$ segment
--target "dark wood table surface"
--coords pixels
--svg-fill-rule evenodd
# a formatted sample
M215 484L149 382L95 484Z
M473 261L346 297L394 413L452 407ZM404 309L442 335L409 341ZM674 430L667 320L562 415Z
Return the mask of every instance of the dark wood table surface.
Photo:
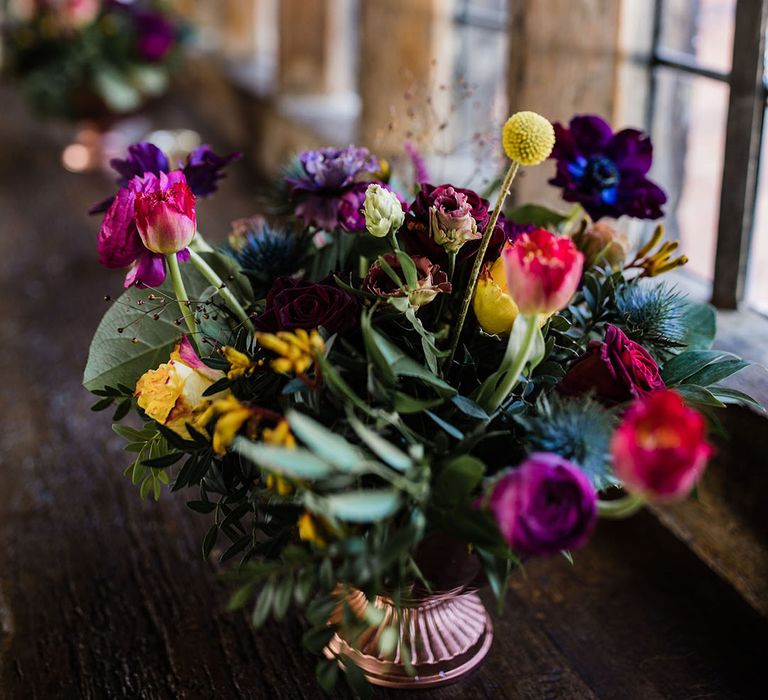
M314 660L300 650L301 622L297 618L253 632L245 616L224 611L229 588L199 552L206 519L186 509L183 496L164 494L160 503L144 502L122 472L127 460L105 414L90 413L91 398L80 385L89 339L105 306L104 295L119 292L122 274L98 267L95 246L96 221L84 215L88 206L111 190L108 178L101 174L68 174L58 164L67 131L34 123L5 89L0 117L0 551L0 698L321 698L313 677ZM412 696L424 698L641 699L768 698L768 625L733 589L647 512L628 522L601 523L593 542L577 554L575 567L558 557L533 563L516 578L502 614L494 614L495 643L484 667L457 685ZM225 235L229 219L252 214L254 183L242 165L216 198L200 206L202 229L214 239ZM377 697L408 697L407 693L377 691ZM172 124L183 122L183 114L174 114Z

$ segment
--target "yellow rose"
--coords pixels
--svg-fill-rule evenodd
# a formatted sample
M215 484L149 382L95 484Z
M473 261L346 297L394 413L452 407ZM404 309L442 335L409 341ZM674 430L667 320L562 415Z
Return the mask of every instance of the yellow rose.
M499 335L509 333L519 312L518 306L509 294L503 260L501 257L493 263L484 263L477 285L473 301L473 307L475 315L481 327L486 333Z
M185 336L172 352L168 362L161 365L156 369L147 371L137 382L135 392L139 405L149 417L173 431L185 439L190 439L185 423L192 421L194 408L203 401L203 393L214 383L225 376L223 372L209 368L202 362Z

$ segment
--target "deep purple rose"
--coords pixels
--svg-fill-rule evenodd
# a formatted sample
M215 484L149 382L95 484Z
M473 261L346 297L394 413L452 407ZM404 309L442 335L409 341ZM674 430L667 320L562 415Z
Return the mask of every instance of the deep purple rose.
M592 341L584 354L575 360L558 386L561 393L574 396L593 391L598 399L606 405L613 405L642 397L665 387L656 362L642 346L631 340L617 326L607 325L604 341Z
M291 331L298 329L313 329L321 326L329 333L343 333L356 327L358 323L358 304L355 298L329 280L314 283L287 277L279 277L274 282L266 298L265 312L253 320L256 330L268 332Z
M490 218L489 202L472 190L445 184L436 187L428 183L423 183L414 201L409 207L401 240L410 255L423 255L443 266L447 266L447 254L442 245L438 244L431 236L431 210L441 205L447 216L451 210L450 202L457 194L461 196L461 206L457 201L455 209L461 209L462 216L468 211L476 225L477 233L482 234ZM506 223L502 214L493 232L486 255L487 260L497 258L506 239ZM458 254L459 259L467 259L473 257L479 246L479 239L467 241Z
M501 478L494 487L489 504L502 534L512 550L523 557L550 554L578 548L584 544L594 528L597 516L596 494L587 477L577 466L557 455L549 453L533 453L518 467Z
M372 174L379 169L379 160L366 149L350 145L346 149L328 148L306 151L299 156L300 175L286 178L292 200L296 205L295 214L307 224L330 232L339 228L349 231L365 231L365 223L360 210L362 206L367 185L375 181Z
M555 123L556 142L550 157L557 161L556 175L549 183L562 188L564 201L580 203L593 220L606 216L618 218L623 215L644 219L657 219L663 215L661 207L667 199L663 190L646 177L652 163L652 146L650 138L642 132L634 129L625 129L614 134L610 126L600 117L593 115L583 115L572 118L568 127Z

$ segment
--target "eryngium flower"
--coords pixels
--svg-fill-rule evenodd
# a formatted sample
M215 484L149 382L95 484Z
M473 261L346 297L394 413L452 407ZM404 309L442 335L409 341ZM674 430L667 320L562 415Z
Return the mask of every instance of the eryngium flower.
M379 169L379 160L365 148L351 145L345 149L325 148L303 152L299 157L300 171L298 175L286 178L292 199L297 205L294 213L307 225L330 231L340 228L350 231L361 231L365 229L365 220L361 212L368 184L375 180L373 174Z
M559 123L555 124L556 141L551 157L557 161L556 175L549 183L563 189L564 201L580 203L594 220L607 216L617 218L624 215L642 219L656 219L664 215L661 207L667 199L663 190L646 177L652 163L652 146L650 138L642 132L634 129L625 129L614 134L610 126L600 117L593 115L575 116L566 127Z

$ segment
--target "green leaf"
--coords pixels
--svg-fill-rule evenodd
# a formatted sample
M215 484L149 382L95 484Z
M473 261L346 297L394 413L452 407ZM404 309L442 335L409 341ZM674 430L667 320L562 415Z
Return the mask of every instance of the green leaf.
M393 407L399 413L406 414L419 413L426 409L437 407L445 403L445 398L422 399L410 396L401 392L394 391L391 394L393 401Z
M310 624L317 626L326 623L328 619L338 604L338 599L332 597L322 597L312 601L306 610L306 616Z
M365 459L363 454L346 440L328 429L308 416L292 409L286 415L289 425L296 436L304 443L320 458L344 471L352 472L357 470Z
M273 606L274 615L277 620L281 620L285 616L293 594L293 578L290 574L286 579L282 580L276 588L274 597Z
M320 626L312 628L303 634L302 639L302 643L305 648L312 653L317 654L321 653L325 647L335 634L335 627L330 625L324 624Z
M237 590L230 598L227 605L227 611L233 611L242 608L251 596L254 584L250 582Z
M378 370L386 382L393 384L397 382L397 378L392 368L392 360L384 355L380 342L382 337L372 328L370 313L363 312L361 316L361 330L368 357Z
M207 514L212 512L216 509L216 504L210 501L196 500L186 502L186 506L190 509L196 512L203 514Z
M699 304L689 303L686 309L683 318L686 328L684 342L687 346L687 350L704 350L710 348L715 337L716 331L716 315L714 307L708 304Z
M274 595L274 588L272 582L267 582L262 589L260 593L254 608L251 619L252 625L256 628L260 627L266 620L271 609Z
M333 473L332 466L306 449L287 449L260 443L255 443L241 436L236 439L233 444L234 451L239 453L259 466L283 475L299 479L317 480Z
M361 490L331 495L322 499L330 515L346 522L363 523L376 522L387 518L396 512L400 505L400 493L394 489L375 489Z
M683 352L671 358L664 366L661 375L666 385L671 387L683 382L690 377L709 365L724 359L736 359L735 355L725 352L713 350L697 350Z
M346 681L353 693L361 700L369 700L372 696L372 687L366 678L363 672L354 662L350 657L344 655L342 658L344 666Z
M317 683L324 692L329 695L333 693L338 677L339 668L336 659L328 659L324 658L317 663L315 670L315 675Z
M461 441L464 437L463 433L452 425L429 410L425 410L424 413L430 418L447 433L454 438Z
M114 386L120 383L132 388L143 373L167 361L174 346L180 339L184 330L174 322L180 317L179 308L175 301L161 301L175 298L170 281L166 281L158 290L129 288L115 301L103 317L92 340L82 383L88 391L101 390L106 386ZM182 268L187 291L191 299L197 300L209 285L191 265L185 264Z
M741 405L750 408L756 409L761 412L765 412L765 407L756 400L744 392L735 389L724 387L712 387L711 392L716 398L726 404Z
M204 537L202 546L203 558L207 558L215 545L218 537L219 530L218 525L214 524L209 529Z
M418 287L418 275L416 265L409 255L403 251L398 251L397 256L407 283L409 290L416 290Z
M362 442L380 459L391 467L400 471L405 471L413 465L411 458L392 444L387 440L365 426L354 414L350 413L348 417L350 425Z
M567 216L543 206L531 204L526 204L510 210L506 213L506 218L518 224L530 224L539 227L555 230L565 221L567 220Z
M749 362L739 359L733 359L714 363L704 368L690 377L686 378L686 383L689 383L706 387L710 385L715 384L750 365Z
M479 420L488 420L489 418L488 414L484 411L482 407L474 401L466 397L459 395L457 395L452 397L451 401L460 411L466 415Z
M723 408L726 405L721 401L711 392L703 387L692 384L686 384L675 387L675 391L681 395L687 404L695 408L698 407L702 408L711 407Z
M461 455L447 462L435 480L434 495L436 501L450 506L457 505L469 497L481 481L485 472L485 465L481 460L469 455Z

